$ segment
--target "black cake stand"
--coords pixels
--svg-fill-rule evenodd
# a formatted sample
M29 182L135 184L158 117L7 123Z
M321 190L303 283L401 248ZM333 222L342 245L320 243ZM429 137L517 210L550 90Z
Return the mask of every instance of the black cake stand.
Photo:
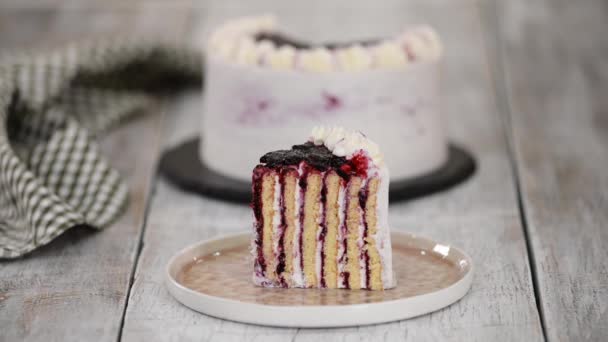
M159 165L160 172L166 176L170 181L184 190L228 201L242 203L249 203L251 199L251 183L231 178L216 172L210 169L200 161L198 150L199 146L199 138L193 138L173 148L167 150L163 153ZM406 200L428 195L451 187L466 180L475 172L476 164L471 154L462 148L450 143L448 159L440 168L424 175L412 178L390 181L389 198L391 202Z

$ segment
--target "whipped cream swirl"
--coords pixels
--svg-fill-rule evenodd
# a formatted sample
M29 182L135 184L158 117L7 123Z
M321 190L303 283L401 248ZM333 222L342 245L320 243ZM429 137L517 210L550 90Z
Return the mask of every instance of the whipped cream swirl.
M365 152L375 165L379 167L383 164L383 156L377 144L372 141L359 131L347 130L341 127L332 127L318 126L313 128L309 141L317 145L325 145L334 155L342 157L350 158L360 151Z
M248 66L263 66L279 70L299 70L308 72L325 73L338 71L347 72L355 72L376 69L402 69L416 63L438 61L442 54L442 44L436 32L430 26L419 26L405 30L394 36L382 39L364 46L356 42L333 48L321 46L297 47L288 43L281 46L266 37L256 41L256 34L277 32L277 18L271 14L239 18L228 21L212 31L207 48L208 52L216 55L225 60Z

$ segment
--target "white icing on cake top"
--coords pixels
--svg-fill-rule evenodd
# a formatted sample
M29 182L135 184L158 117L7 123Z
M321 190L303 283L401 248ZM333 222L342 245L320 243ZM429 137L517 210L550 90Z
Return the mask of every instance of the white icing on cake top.
M208 52L225 60L241 64L282 70L291 69L307 72L322 73L341 71L346 72L352 72L375 69L405 68L410 64L438 60L443 52L440 39L434 30L427 26L421 26L406 30L395 36L379 40L375 43L363 46L358 43L347 44L334 49L330 49L320 46L312 46L308 48L298 48L288 45L278 47L272 42L268 40L255 41L254 36L259 33L269 33L276 32L277 21L275 15L263 15L259 16L238 18L227 22L216 29L210 36L208 47Z
M317 145L325 145L334 155L342 157L350 158L360 151L364 151L376 166L381 167L383 164L383 156L377 144L372 141L359 131L347 130L341 127L332 127L318 126L313 128L309 141Z

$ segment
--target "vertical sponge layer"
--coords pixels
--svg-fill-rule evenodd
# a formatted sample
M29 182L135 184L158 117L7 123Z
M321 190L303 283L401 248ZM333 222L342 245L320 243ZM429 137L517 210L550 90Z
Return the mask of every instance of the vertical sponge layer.
M274 281L277 279L276 270L276 258L274 257L273 246L273 220L275 213L274 205L275 191L279 191L275 187L275 182L276 172L267 172L262 179L262 200L263 206L262 210L263 222L263 232L262 241L264 258L266 262L266 276L269 280Z
M340 226L340 216L339 218L340 203L338 202L342 180L337 173L330 171L325 178L325 186L327 195L325 213L325 225L327 230L324 242L324 247L323 273L325 286L328 288L338 288L338 267L337 263L338 243L338 230Z
M375 238L378 229L377 222L377 195L380 181L377 177L369 180L368 187L368 197L365 206L365 220L367 225L367 229L365 245L366 251L368 258L368 287L373 290L379 290L383 288L382 277L382 268L381 259L377 249Z
M362 218L359 202L359 191L361 190L362 180L360 177L352 177L347 188L347 202L348 204L346 216L347 237L346 235L347 245L347 262L346 269L348 273L348 284L350 289L361 289L360 274L360 266L359 262L360 258L360 248L358 243L359 237L359 231Z
M316 261L317 233L319 229L320 209L320 195L322 187L322 175L317 172L309 172L306 181L307 184L305 193L303 231L303 268L305 279L305 283L306 287L318 287L319 283L316 274Z
M299 206L296 202L296 191L298 179L298 174L296 170L284 173L283 198L285 204L285 208L284 212L286 225L285 230L284 246L285 256L285 273L283 277L290 286L293 286L292 276L294 272L294 263L295 251L294 240L297 228L296 223L296 210L299 210Z

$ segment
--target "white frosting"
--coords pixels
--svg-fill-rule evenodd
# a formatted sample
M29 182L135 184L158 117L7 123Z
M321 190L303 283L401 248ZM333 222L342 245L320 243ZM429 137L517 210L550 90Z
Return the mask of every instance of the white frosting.
M293 69L295 65L295 57L296 53L294 48L289 46L283 46L276 50L270 50L265 56L265 63L272 66L275 69Z
M327 72L332 71L333 67L333 55L328 49L324 48L317 48L310 50L305 50L300 52L298 58L298 64L299 68L306 71L317 72Z
M437 59L441 57L443 53L443 47L440 39L435 30L427 26L424 26L417 29L418 34L422 36L429 46L430 50L428 54L429 58L433 59Z
M369 49L363 47L359 45L354 45L351 47L347 48L336 51L336 56L341 70L348 71L358 71L368 69L372 66L372 56Z
M245 37L240 40L238 45L236 46L235 57L236 62L240 64L247 65L254 65L258 63L259 55L258 51L257 46L252 39L248 37Z
M359 131L350 131L340 127L335 127L315 126L312 130L309 140L316 145L325 145L334 155L342 157L350 158L358 152L362 151L366 152L369 157L377 167L383 165L383 156L377 144L369 139Z
M259 57L258 62L259 63L265 63L266 59L266 55L267 56L275 51L276 47L275 47L274 43L268 40L263 40L258 42L257 47L257 52Z
M413 177L429 172L441 166L447 158L447 145L439 112L438 91L438 65L434 63L411 64L405 69L377 70L373 69L352 73L307 73L290 70L273 70L228 63L221 59L210 56L206 61L201 144L200 153L204 164L219 173L244 181L250 181L252 166L257 164L261 155L273 150L288 148L294 144L294 137L308 137L311 128L318 125L339 126L362 131L383 149L385 163L390 167L393 180Z
M336 71L353 72L375 68L399 68L407 65L408 54L414 54L413 62L436 61L440 56L442 51L438 36L430 27L424 26L405 31L399 35L397 39L388 38L365 46L355 43L338 47L330 50L324 47L298 48L287 46L288 51L284 52L269 50L268 41L256 41L252 38L259 33L273 33L276 29L276 18L272 15L240 18L227 22L215 30L210 37L207 51L224 59L250 65L256 52L260 52L257 45L263 46L262 51L270 53L269 59L263 58L257 60L257 65L280 70L295 68L306 72L323 73ZM240 41L243 37L254 42L253 47L248 44L241 52Z
M380 67L389 68L401 68L406 66L408 62L407 57L403 52L402 48L394 41L389 41L381 44L377 46L372 49L372 53L375 59L375 64Z
M391 288L396 286L396 280L393 273L392 260L392 255L390 231L388 219L388 209L389 205L388 201L389 189L389 180L390 178L388 169L385 167L381 168L379 173L380 183L377 195L377 231L375 235L371 237L376 241L376 247L381 259L382 269L382 278L384 288Z
M404 36L403 41L404 46L406 47L413 58L415 60L428 58L431 54L430 47L426 45L422 37L416 34L410 34Z
M226 41L221 41L217 43L216 49L218 56L225 58L225 59L232 58L235 51L236 45L234 41L232 40L224 40Z

